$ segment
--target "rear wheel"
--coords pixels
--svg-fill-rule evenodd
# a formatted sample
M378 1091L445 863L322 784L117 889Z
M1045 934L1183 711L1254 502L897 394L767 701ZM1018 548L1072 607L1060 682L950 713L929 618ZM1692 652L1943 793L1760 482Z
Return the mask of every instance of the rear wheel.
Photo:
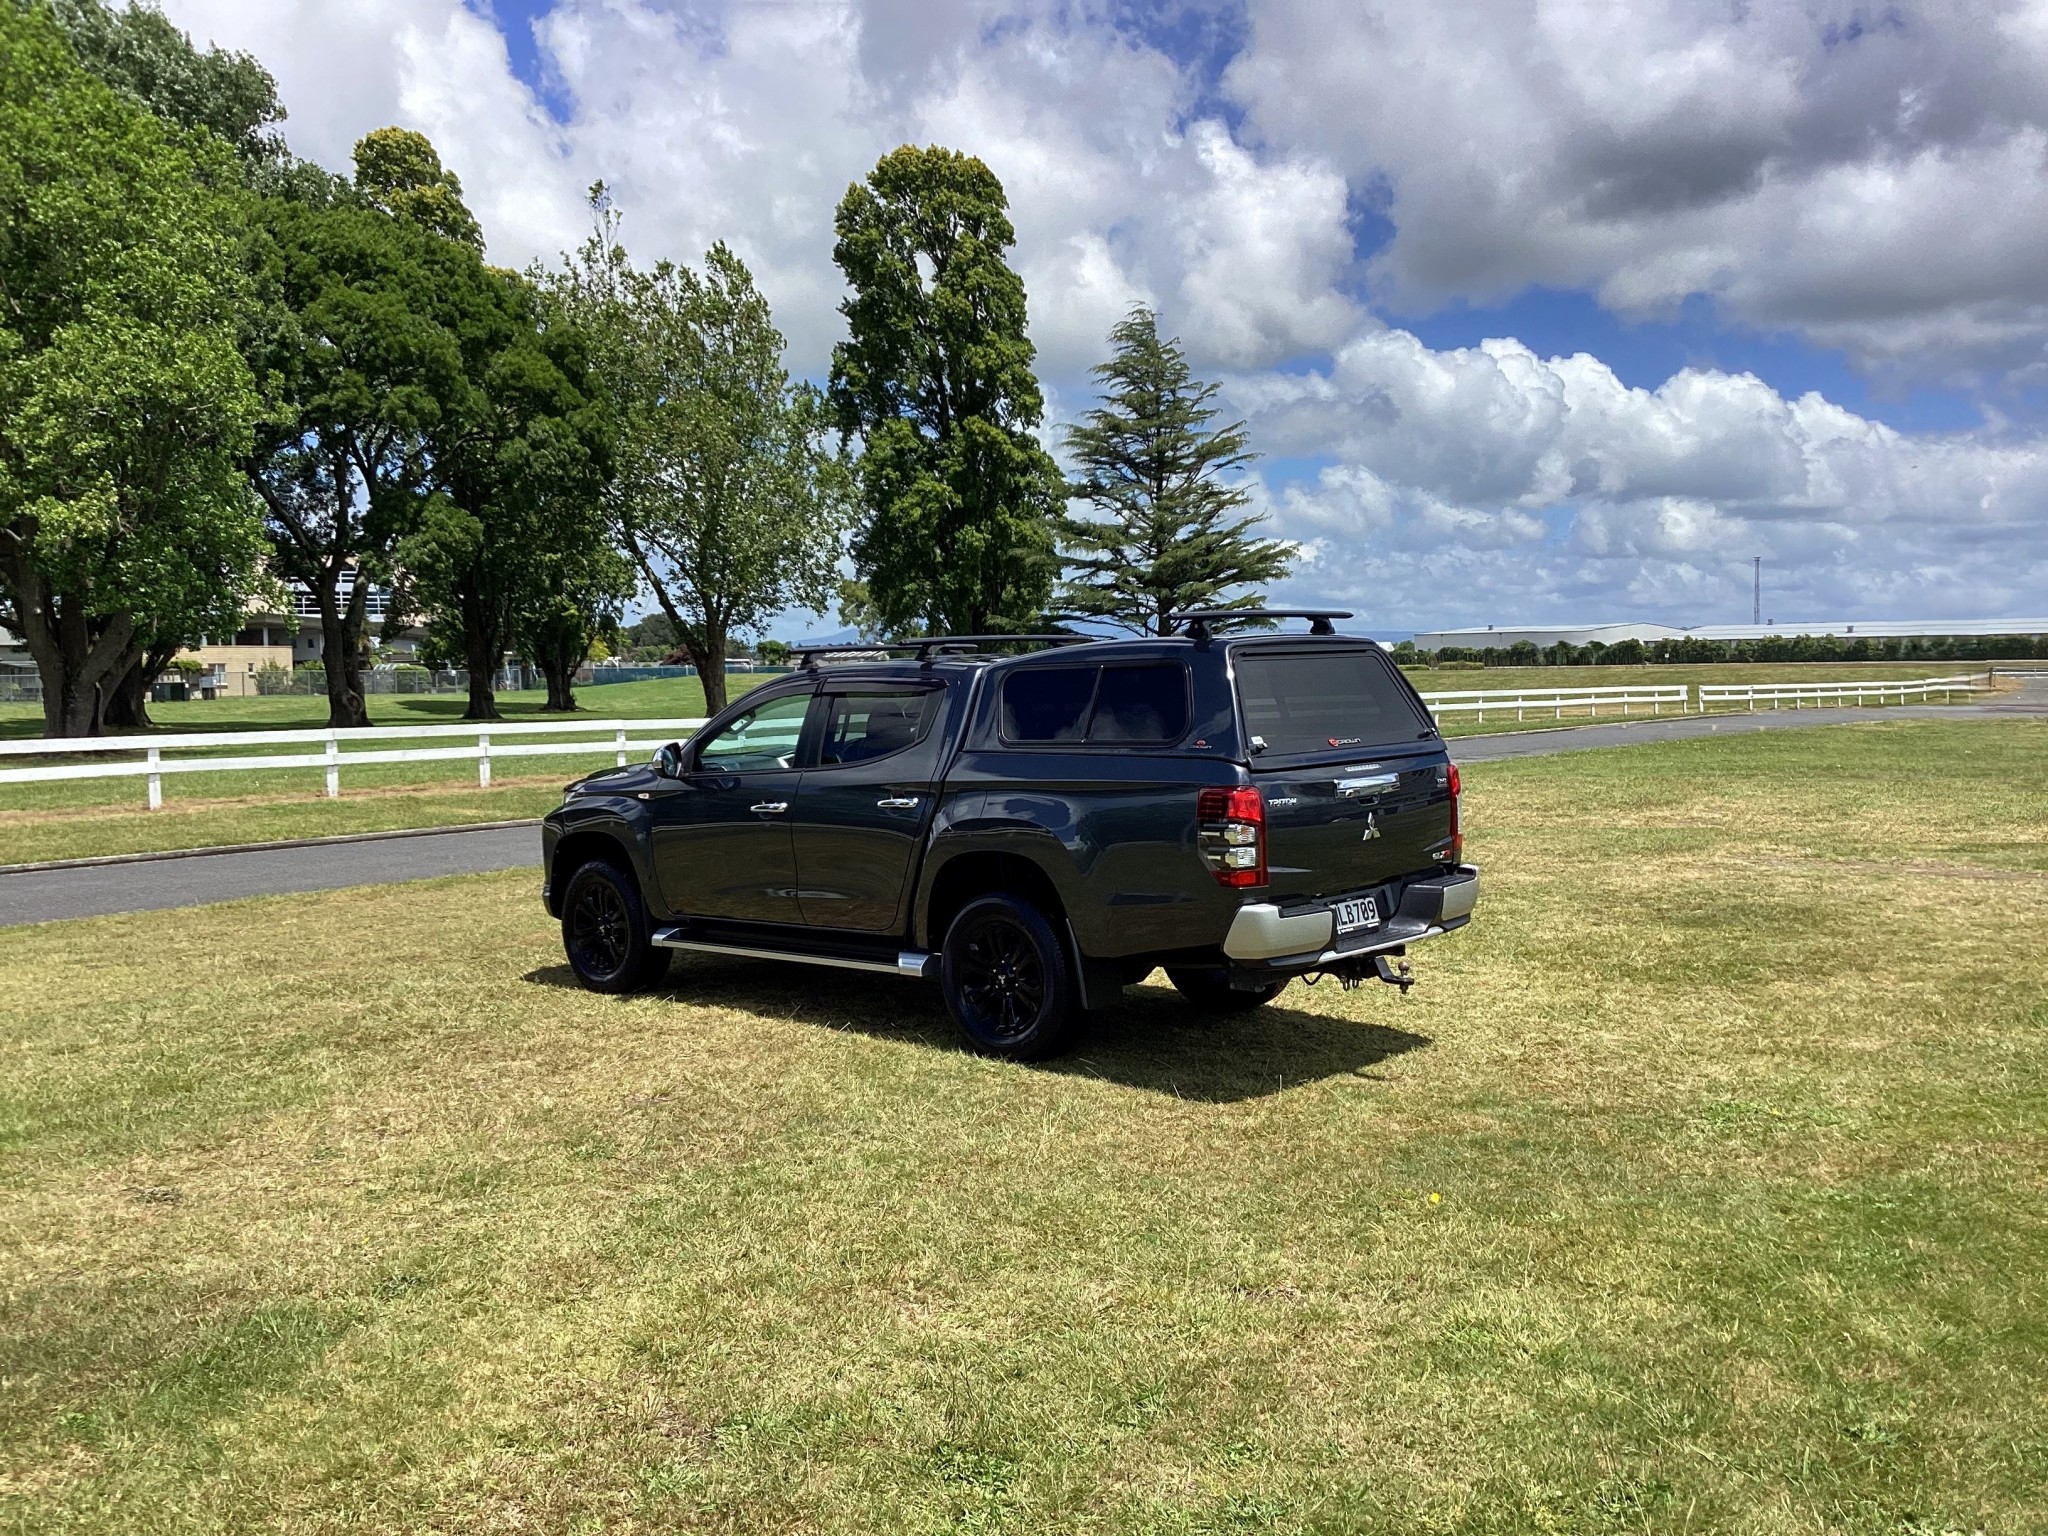
M1039 1059L1058 1052L1070 1041L1075 1023L1076 995L1071 965L1049 921L1035 905L1015 896L993 895L969 903L953 920L942 948L942 987L952 1020L975 1048L988 1054L1019 1060Z
M669 952L653 945L644 903L633 877L609 862L593 861L580 866L570 878L564 894L561 917L565 954L580 983L590 990L611 994L641 990L660 978L668 966Z
M1255 990L1242 990L1231 986L1227 969L1218 967L1167 967L1167 975L1172 984L1185 1000L1202 1011L1216 1013L1246 1012L1268 1004L1280 995L1287 983L1281 979Z

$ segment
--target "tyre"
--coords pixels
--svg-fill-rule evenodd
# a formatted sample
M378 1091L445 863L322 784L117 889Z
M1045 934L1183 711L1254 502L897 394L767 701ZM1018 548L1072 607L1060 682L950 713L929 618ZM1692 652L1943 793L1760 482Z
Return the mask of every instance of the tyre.
M1167 967L1167 974L1171 983L1184 999L1199 1010L1214 1013L1248 1012L1271 1002L1285 989L1286 980L1282 979L1252 992L1231 987L1226 969L1219 967Z
M953 919L942 947L941 981L946 1003L955 1024L978 1051L1012 1060L1036 1060L1053 1054L1068 1045L1075 1027L1077 995L1071 963L1050 922L1033 903L1011 895L990 895L971 902Z
M590 861L577 868L567 884L561 910L564 947L569 964L584 987L600 993L617 994L643 989L658 980L668 967L669 952L652 944L645 906L633 875L608 862Z

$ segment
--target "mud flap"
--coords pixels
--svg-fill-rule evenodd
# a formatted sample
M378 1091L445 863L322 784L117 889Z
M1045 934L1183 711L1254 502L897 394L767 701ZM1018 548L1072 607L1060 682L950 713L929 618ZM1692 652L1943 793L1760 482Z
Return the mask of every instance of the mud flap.
M1096 1011L1113 1005L1121 1000L1125 986L1123 966L1114 961L1092 959L1083 953L1070 920L1062 920L1073 964L1080 1007L1085 1011Z

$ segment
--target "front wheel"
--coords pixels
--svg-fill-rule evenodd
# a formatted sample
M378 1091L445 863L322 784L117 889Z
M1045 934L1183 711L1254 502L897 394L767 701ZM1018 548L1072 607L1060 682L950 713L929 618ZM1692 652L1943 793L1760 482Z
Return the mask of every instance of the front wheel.
M1171 983L1187 1002L1203 1011L1215 1013L1247 1012L1270 1003L1283 991L1287 983L1282 979L1254 990L1232 988L1226 968L1219 967L1167 967L1167 974Z
M632 875L605 861L591 861L578 868L571 876L564 895L561 920L566 958L582 985L596 992L614 994L639 990L653 984L667 970L669 951L652 945L645 905Z
M942 947L941 982L951 1018L973 1046L984 1053L1019 1060L1041 1059L1062 1049L1071 1039L1076 1010L1075 983L1065 952L1045 914L1026 900L1006 895L990 895L970 903L954 918Z

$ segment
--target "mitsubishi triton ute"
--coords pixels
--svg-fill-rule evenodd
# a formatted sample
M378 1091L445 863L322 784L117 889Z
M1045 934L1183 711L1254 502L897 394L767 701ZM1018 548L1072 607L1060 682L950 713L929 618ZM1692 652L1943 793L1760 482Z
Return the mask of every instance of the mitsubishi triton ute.
M585 987L619 993L656 983L676 950L776 959L938 981L952 1020L979 1050L1032 1059L1060 1050L1085 1015L1160 967L1190 1004L1215 1011L1257 1008L1299 976L1410 984L1406 947L1466 925L1477 901L1478 871L1462 862L1459 774L1422 700L1378 644L1336 633L1331 612L1263 614L1313 620L1308 634L1221 630L1244 613L1184 613L1181 635L1128 640L1002 636L938 637L903 646L821 647L802 653L800 670L754 689L649 763L585 776L543 822L546 908L561 923L567 959Z

